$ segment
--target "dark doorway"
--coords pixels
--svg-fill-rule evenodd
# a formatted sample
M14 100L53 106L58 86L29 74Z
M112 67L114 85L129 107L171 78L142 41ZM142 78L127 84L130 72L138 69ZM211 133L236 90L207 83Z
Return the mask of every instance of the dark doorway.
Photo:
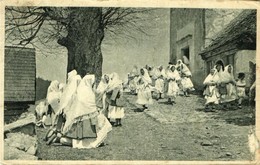
M189 47L186 47L182 49L181 48L182 56L185 56L189 61L190 56L190 52Z
M221 65L222 67L223 72L224 70L224 66L225 68L223 61L222 60L218 60L215 64L217 65Z

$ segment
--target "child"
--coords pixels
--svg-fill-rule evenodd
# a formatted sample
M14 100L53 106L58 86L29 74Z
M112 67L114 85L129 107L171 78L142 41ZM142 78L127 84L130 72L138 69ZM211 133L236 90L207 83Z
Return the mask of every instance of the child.
M106 90L107 94L107 98L109 105L108 119L111 120L109 119L115 120L115 123L112 125L116 127L118 126L122 126L122 125L121 121L124 116L124 108L122 102L119 102L120 99L122 101L123 97L122 99L123 89L122 82L119 78L118 74L116 73L112 73L109 80L107 89Z
M238 106L241 110L242 106L241 105L243 100L246 96L245 91L246 84L245 79L245 74L243 73L239 73L238 76L238 80L236 82L237 91L238 101Z

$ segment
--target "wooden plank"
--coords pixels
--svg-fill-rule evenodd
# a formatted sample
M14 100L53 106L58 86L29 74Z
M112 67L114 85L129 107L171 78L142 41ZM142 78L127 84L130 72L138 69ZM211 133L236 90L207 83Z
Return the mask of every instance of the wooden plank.
M33 73L34 74L30 73L18 73L12 72L14 73L5 74L5 78L9 78L10 77L12 79L18 79L16 80L21 79L25 79L29 78L27 79L35 78L35 74Z
M4 79L13 80L32 80L36 79L35 75L25 75L25 76L21 74L16 74L18 75L12 74L14 75L7 75L3 76L6 78Z
M6 97L5 96L4 101L33 101L31 102L35 101L35 97L22 97L24 98L18 97Z
M30 63L21 63L15 64L9 63L5 63L4 68L19 68L23 67L24 68L32 68L36 66L36 64L34 63L28 64Z
M7 81L5 81L5 85L6 87L15 86L35 86L35 81L15 81L11 80L13 81L9 80Z
M33 56L11 56L9 57L5 56L8 58L5 58L5 62L14 61L18 61L20 60L25 61L23 60L28 61L34 61L35 63L35 57Z

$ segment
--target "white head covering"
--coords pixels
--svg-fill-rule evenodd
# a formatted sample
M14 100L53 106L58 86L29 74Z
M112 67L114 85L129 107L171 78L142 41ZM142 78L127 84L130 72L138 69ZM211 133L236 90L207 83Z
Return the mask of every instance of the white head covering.
M71 103L73 99L74 94L75 95L77 88L78 85L81 79L82 78L78 75L77 74L75 75L76 72L73 70L72 72L68 73L68 81L61 96L60 103L60 108L59 112L65 108L67 109L69 109L65 107L70 106Z
M56 80L55 80L51 82L48 88L47 94L48 96L48 93L53 92L58 92L59 90L59 82Z
M72 71L68 73L68 80L72 77L77 75L77 71L76 70L72 70Z
M233 70L233 66L230 64L228 65L224 68L223 76L222 74L222 81L224 82L228 82L236 80L234 79ZM231 73L228 72L228 68L231 67Z
M181 72L187 76L191 76L192 75L189 69L186 64L183 63L182 60L179 59L177 62L176 67L181 67Z
M72 124L76 122L79 118L93 113L97 111L95 99L95 94L92 87L95 81L95 76L93 75L86 75L80 82L79 86L77 88L76 96L70 108L66 112L66 121L63 129L63 133L65 133L71 128Z
M153 82L152 81L148 73L147 69L143 68L142 68L144 71L144 75L141 75L141 77L145 84L149 84Z
M56 80L54 80L54 82L53 80L48 88L48 90L46 100L47 103L50 104L55 113L59 110L59 100L61 96L61 90L59 90L59 85L60 83Z
M103 93L106 89L108 85L108 82L107 84L105 76L109 76L105 74L101 77L101 80L97 88L96 92L99 93Z
M107 91L111 91L116 88L122 85L123 81L122 83L122 80L119 79L119 75L117 73L113 72L113 73L109 75L109 80L108 84Z
M203 83L205 85L208 83L212 82L217 83L219 83L219 74L218 76L217 71L215 67L211 70L214 70L214 74L212 76L211 72L205 79Z
M216 70L216 74L218 74L219 82L220 83L226 83L228 80L226 75L225 74L227 73L224 73L223 68L220 64L219 67L220 65L220 69L221 70L217 71L217 65L214 66L214 67Z
M179 80L180 78L180 76L177 70L175 65L172 65L167 73L167 77L168 79L172 79ZM170 70L172 69L173 66L175 69L174 71Z

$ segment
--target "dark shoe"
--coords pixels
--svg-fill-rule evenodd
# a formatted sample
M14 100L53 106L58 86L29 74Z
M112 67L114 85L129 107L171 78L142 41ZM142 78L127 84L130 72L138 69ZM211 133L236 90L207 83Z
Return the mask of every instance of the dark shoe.
M119 125L117 124L113 124L112 127L117 127Z
M120 127L123 125L121 123L117 125Z

